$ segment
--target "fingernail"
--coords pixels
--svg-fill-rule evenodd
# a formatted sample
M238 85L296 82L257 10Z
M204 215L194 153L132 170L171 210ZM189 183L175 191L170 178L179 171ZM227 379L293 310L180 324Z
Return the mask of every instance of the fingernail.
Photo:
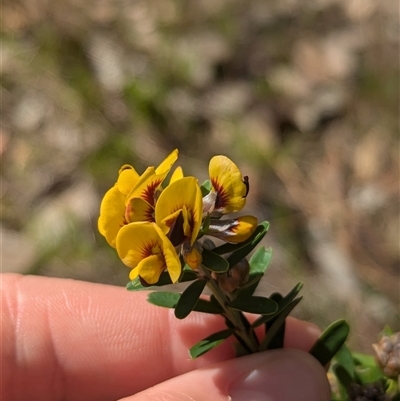
M229 388L229 394L232 401L326 401L330 400L330 390L324 370L313 357L303 351L287 349L265 352L262 359L258 357L263 354L257 354L256 367L236 378ZM252 359L253 355L248 357Z

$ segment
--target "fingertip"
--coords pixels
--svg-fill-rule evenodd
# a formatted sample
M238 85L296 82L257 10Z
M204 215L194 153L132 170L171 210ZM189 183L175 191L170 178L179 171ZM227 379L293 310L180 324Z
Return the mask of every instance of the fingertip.
M147 401L154 400L161 401L165 400L184 401L190 400L195 401L250 401L294 401L330 401L330 387L324 370L313 357L304 351L291 349L281 349L255 354L205 367L174 378L135 395L124 399L124 401Z

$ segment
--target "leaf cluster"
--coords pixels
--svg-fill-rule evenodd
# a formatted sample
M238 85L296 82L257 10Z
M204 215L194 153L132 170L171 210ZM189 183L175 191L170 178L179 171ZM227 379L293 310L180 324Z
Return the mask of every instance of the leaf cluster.
M174 309L175 315L178 319L184 319L193 311L214 314L219 314L224 317L227 328L205 338L193 346L189 351L191 358L197 358L220 344L231 336L237 338L237 354L240 355L283 347L286 318L302 298L298 296L303 284L299 283L287 294L274 293L269 296L254 295L258 285L269 267L272 256L272 248L260 247L251 257L248 262L249 270L245 281L233 290L228 292L219 286L217 278L221 275L228 275L255 249L267 232L270 225L266 222L262 222L248 240L238 244L224 244L213 249L203 249L201 269L194 271L186 265L183 269L179 282L191 282L183 292L159 291L159 287L171 284L171 280L167 272L162 273L158 283L148 288L138 278L127 285L128 290L137 291L145 289L158 291L149 292L148 301L155 305ZM347 336L348 330L347 322L339 321L327 329L314 346L311 352L323 365L327 364L344 342ZM208 298L202 294L206 286L211 290L212 295ZM255 329L262 327L263 334L260 339L260 334L256 335ZM245 313L259 315L250 320Z
M332 396L332 401L347 401L353 399L355 392L369 392L373 393L382 392L380 400L400 401L400 393L399 384L396 380L386 377L384 373L378 364L374 356L355 352L351 352L347 346L343 344L335 355L331 369L332 376L336 382L333 387Z

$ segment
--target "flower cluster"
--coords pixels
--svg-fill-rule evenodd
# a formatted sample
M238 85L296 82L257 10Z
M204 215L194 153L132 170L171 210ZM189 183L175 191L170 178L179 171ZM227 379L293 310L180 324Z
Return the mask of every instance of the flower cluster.
M197 179L192 176L184 176L182 167L176 167L170 176L168 184L166 179L178 157L178 150L173 150L157 168L149 167L140 176L130 164L122 166L116 183L105 195L101 203L98 227L100 232L111 246L115 248L123 263L132 269L130 275L131 280L139 278L143 284L151 285L157 283L162 273L167 270L173 283L178 282L185 264L195 271L202 262L203 244L198 240L205 235L216 237L228 243L236 244L246 241L254 232L257 226L257 219L253 216L244 216L234 219L221 219L222 215L238 212L244 207L249 188L248 178L242 176L238 168L229 158L220 155L212 158L209 164L209 179L200 186Z

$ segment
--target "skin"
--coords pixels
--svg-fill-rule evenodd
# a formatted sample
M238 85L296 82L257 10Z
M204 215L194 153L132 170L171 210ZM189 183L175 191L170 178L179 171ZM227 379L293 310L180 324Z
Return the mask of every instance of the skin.
M1 299L2 321L1 348L1 378L0 399L13 401L26 400L35 401L66 400L107 401L129 396L128 400L197 400L229 401L232 377L237 377L236 382L258 367L286 371L285 359L290 358L292 368L299 372L306 372L309 366L321 396L314 401L329 400L329 390L324 371L313 358L304 352L309 350L319 333L319 329L308 323L288 318L285 342L286 350L271 351L232 360L234 353L233 345L228 341L196 360L191 360L188 355L188 348L204 337L225 327L220 317L196 313L181 321L174 317L173 311L147 304L145 292L130 293L123 288L64 279L2 274L1 279ZM297 362L306 364L306 369L296 368ZM268 385L272 388L280 379Z

